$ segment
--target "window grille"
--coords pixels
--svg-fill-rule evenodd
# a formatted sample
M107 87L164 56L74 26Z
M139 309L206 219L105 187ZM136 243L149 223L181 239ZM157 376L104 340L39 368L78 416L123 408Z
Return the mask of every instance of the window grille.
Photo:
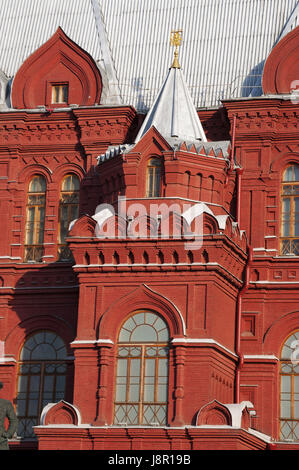
M65 398L65 391L67 368L67 353L65 345L62 339L54 333L49 331L40 331L27 339L21 351L18 367L17 412L19 426L17 434L24 438L35 438L33 427L39 424L39 421L42 410L48 403L55 403Z
M280 369L280 439L286 441L299 441L299 330L288 337L283 346L281 354Z
M158 158L152 158L149 162L147 168L147 197L160 197L161 193L161 160Z
M294 255L299 256L299 165L292 165L287 167L283 175L281 195L281 237L280 254L285 255Z
M168 364L169 350L168 346L169 336L167 325L159 316L152 312L144 311L131 316L124 324L120 331L118 344L114 424L123 425L166 425L167 421L168 387Z
M24 261L31 261L40 262L44 253L43 243L44 241L45 203L46 205L46 183L44 177L35 175L32 179L29 185L27 198L26 217L25 244L25 250Z

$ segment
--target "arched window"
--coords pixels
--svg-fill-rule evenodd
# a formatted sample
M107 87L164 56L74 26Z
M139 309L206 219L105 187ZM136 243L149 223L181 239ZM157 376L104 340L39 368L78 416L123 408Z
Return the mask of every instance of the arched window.
M147 197L160 197L161 193L161 160L158 158L153 158L149 160L147 168Z
M18 435L24 438L30 438L35 437L33 429L33 426L38 425L42 409L49 403L55 403L65 398L65 390L67 366L66 358L67 352L65 345L62 339L54 333L49 331L41 331L28 338L25 343L21 351L18 372L17 411L19 424Z
M168 349L169 333L166 323L156 314L147 310L133 314L123 325L119 333L118 346L114 423L121 425L165 425L167 421L168 381Z
M280 440L299 441L299 331L297 331L289 336L285 342L281 351L280 372L281 383L280 402Z
M76 175L72 174L67 174L64 178L62 182L60 195L59 214L59 223L58 246L58 256L60 261L66 260L70 260L72 257L71 253L65 241L68 233L70 223L74 220L78 218L79 210L79 197L80 183L79 179Z
M28 189L26 215L25 251L24 260L27 261L36 261L38 262L42 260L43 252L44 230L46 195L46 182L44 177L36 174L30 181Z
M290 254L298 256L299 254L299 165L290 165L284 172L282 181L281 200L282 213L281 216L281 254Z

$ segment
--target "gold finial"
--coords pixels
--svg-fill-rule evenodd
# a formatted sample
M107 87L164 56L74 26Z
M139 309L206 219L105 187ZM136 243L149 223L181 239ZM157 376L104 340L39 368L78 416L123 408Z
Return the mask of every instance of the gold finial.
M178 61L178 46L180 46L182 41L182 30L178 30L174 31L171 31L171 37L170 42L172 46L175 46L174 59L171 67L174 68L180 68L180 65Z

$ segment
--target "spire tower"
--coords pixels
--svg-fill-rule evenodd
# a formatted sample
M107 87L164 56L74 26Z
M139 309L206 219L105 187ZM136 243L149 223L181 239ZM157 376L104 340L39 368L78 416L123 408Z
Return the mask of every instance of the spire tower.
M135 140L136 144L153 125L163 137L168 140L176 139L182 141L196 142L200 141L205 142L207 141L205 134L187 85L181 68L178 59L178 48L182 42L182 30L171 31L171 37L170 44L175 47L173 63L169 69L167 76L143 123Z

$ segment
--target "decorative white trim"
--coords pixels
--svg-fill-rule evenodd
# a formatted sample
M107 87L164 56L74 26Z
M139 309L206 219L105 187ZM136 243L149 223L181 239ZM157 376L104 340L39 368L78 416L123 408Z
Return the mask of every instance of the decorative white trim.
M272 442L272 438L269 436L254 429L250 428L246 431L253 435L264 441L269 443Z
M275 249L267 249L263 247L258 247L260 248L253 248L253 251L259 251L272 252L276 252L279 250Z
M17 363L16 359L13 357L5 356L7 357L0 357L0 364L3 363L13 362Z
M40 421L41 425L46 427L47 428L50 426L43 424L45 423L45 419L47 414L52 407L57 405L58 403L62 402L70 406L75 412L77 416L78 422L78 426L82 425L81 424L81 415L79 409L74 405L69 403L64 400L61 400L57 403L48 403L43 409L41 415ZM55 426L62 427L73 427L77 425L71 425L61 424L59 425L50 425L51 427Z
M179 315L181 320L183 332L184 335L186 335L186 327L184 319L180 311L176 305L168 298L162 294L151 289L148 285L144 284L143 284L148 290L155 294L160 296L167 301L171 303L171 304L175 309Z
M258 281L250 281L251 284L299 284L299 281L275 281L262 280Z
M200 344L214 344L218 346L224 350L228 352L232 355L236 357L238 357L235 353L224 346L222 344L211 338L175 338L170 342L175 343L182 343L180 342L186 343L193 344L191 343Z
M70 345L83 344L96 344L101 343L114 344L114 342L112 340L108 339L100 339L96 340L76 340L69 344L72 344Z
M244 359L273 359L279 361L279 357L278 359L277 356L273 355L260 355L256 354L258 355L244 355Z

